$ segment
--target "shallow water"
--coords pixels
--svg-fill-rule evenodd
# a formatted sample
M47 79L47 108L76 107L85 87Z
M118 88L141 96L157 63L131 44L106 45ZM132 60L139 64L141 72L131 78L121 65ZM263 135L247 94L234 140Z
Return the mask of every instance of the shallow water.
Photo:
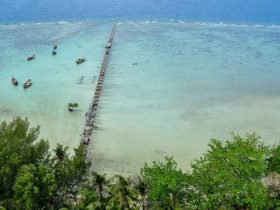
M93 169L100 172L129 174L137 172L144 162L161 159L167 155L173 155L181 167L187 170L192 159L198 157L206 150L211 138L229 139L232 132L243 134L256 131L266 143L273 144L279 141L280 112L279 84L280 26L275 26L182 22L126 21L118 24L117 30L108 71L106 76L104 90L98 112L96 124L99 128L95 131L90 147L90 154L93 158ZM0 50L1 56L0 79L0 120L7 119L17 115L28 116L33 125L41 124L42 136L49 139L52 146L59 142L72 147L77 145L85 121L84 116L94 90L94 85L103 56L103 48L110 31L112 22L50 23L15 25L0 25ZM68 102L77 102L81 105L76 113L70 113L66 110ZM30 77L35 83L30 89L23 90L21 84ZM59 44L58 53L55 57L50 54L53 41ZM20 87L13 87L9 81L13 75L20 81ZM87 62L79 66L74 63L75 59L85 55ZM28 63L25 59L26 54L36 53L38 58ZM76 84L80 79L84 75L83 84Z
M108 173L116 173L131 174L139 171L145 161L159 160L168 155L173 155L181 167L187 170L192 159L199 157L206 150L211 138L220 138L224 140L231 137L231 132L243 134L256 131L266 143L273 144L279 140L280 113L279 82L280 30L276 27L237 25L184 23L131 22L119 25L112 54L111 67L108 71L102 103L97 124L100 128L97 132L92 147L94 163L93 169Z
M0 47L1 60L0 75L1 80L0 85L0 120L9 120L13 117L18 115L29 118L33 126L41 125L41 137L48 138L52 146L58 143L61 143L72 147L78 145L80 136L85 120L84 115L89 104L90 98L93 94L95 81L98 74L99 66L102 60L104 45L110 31L111 23L82 23L56 23L9 25L0 25L0 38L1 42ZM70 102L79 102L79 108L77 112L71 113L67 112L67 104ZM29 78L32 78L33 84L30 88L24 90L21 85ZM54 42L58 44L57 56L51 56L52 46ZM75 60L80 57L84 57L88 60L80 66L76 65ZM30 62L26 61L25 55L36 53L36 59ZM10 84L11 77L15 77L19 82L19 86L15 87ZM79 84L82 76L82 84Z

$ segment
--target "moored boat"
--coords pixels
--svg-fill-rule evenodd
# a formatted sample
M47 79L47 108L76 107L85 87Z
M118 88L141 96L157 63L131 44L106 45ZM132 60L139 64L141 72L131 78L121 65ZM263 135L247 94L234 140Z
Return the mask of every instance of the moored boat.
M80 58L76 60L77 65L78 64L82 64L81 63L85 62L85 58Z
M12 78L12 83L15 87L16 86L18 85L18 81L13 77Z
M35 54L31 55L33 56L28 56L27 59L29 61L33 60L34 58L35 60Z
M55 43L53 46L54 51L55 50L57 49L57 45Z
M52 51L52 55L56 55L57 54L56 51Z
M24 90L25 89L31 86L32 84L32 83L31 79L28 79L23 85Z

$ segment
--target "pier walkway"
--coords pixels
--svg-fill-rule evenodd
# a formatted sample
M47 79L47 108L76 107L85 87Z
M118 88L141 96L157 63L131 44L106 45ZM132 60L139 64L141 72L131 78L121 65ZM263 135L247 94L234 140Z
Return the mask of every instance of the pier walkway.
M95 123L96 114L99 102L100 97L103 89L103 85L104 79L108 65L111 50L113 42L114 35L116 30L116 24L114 24L108 41L106 47L105 45L104 59L103 57L102 67L101 65L99 76L95 90L95 92L89 107L85 115L86 117L86 121L85 126L81 135L81 144L85 145L85 152L84 154L86 158L89 158L87 154L87 147L92 139L92 133L95 128L96 128Z

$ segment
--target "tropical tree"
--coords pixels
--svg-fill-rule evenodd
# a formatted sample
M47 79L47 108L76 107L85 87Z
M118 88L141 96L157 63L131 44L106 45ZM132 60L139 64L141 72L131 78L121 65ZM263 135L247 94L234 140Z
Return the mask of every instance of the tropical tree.
M189 179L189 175L182 172L182 170L177 168L177 164L172 157L166 157L164 162L158 162L154 161L152 166L149 166L146 162L144 168L141 169L141 174L143 178L144 183L146 183L148 192L148 196L149 206L154 206L154 208L158 208L175 209L184 206L186 203L186 192L188 184Z
M53 153L49 152L49 143L44 140L38 140L39 132L39 127L31 128L27 119L16 118L9 122L1 122L0 127L0 210L24 210L38 209L61 210L121 210L138 209L142 210L151 209L157 210L198 209L280 209L280 145L275 146L271 149L260 142L260 138L254 134L244 136L234 135L231 140L224 142L212 138L209 149L201 158L197 159L191 164L192 174L185 173L179 169L173 157L166 157L164 162L153 162L151 166L146 163L141 170L141 175L133 179L116 176L108 180L105 175L94 173L89 177L89 170L90 164L85 157L85 147L81 145L75 149L73 156L68 153L68 147L58 144Z
M58 144L54 151L55 152L55 156L54 160L57 160L56 163L59 163L64 162L62 161L66 158L68 158L67 149L68 151L69 147L63 147L63 145L59 144Z
M271 157L269 159L269 171L272 172L276 172L280 174L280 144L277 144L279 145L273 147L271 151Z
M220 141L213 139L209 145L210 149L199 159L194 161L192 165L193 173L192 175L193 179L192 193L193 197L190 201L194 206L204 206L208 209L216 209L220 208L231 209L264 209L267 201L267 191L262 181L267 173L267 159L269 152L268 147L264 146L259 140L259 137L254 134L245 136L244 139L238 135L233 135L233 139L230 141L226 141L224 144Z
M30 124L27 119L22 119L18 117L9 122L9 123L5 121L1 123L0 128L0 199L1 203L12 203L8 201L5 202L6 199L12 199L14 194L13 190L13 186L15 182L17 174L23 165L30 164L37 166L48 161L50 153L49 152L49 145L47 141L43 140L38 140L39 132L39 127L34 128L30 128Z
M105 209L103 206L103 204L98 196L94 190L95 189L93 189L89 187L84 187L79 193L79 199L77 204L75 208L75 209L80 210L100 210Z
M40 207L44 207L48 209L54 209L52 201L55 195L56 185L56 181L53 172L50 167L44 164L41 164L38 166L31 164L27 165L24 165L19 171L13 188L15 193L14 197L16 206L16 209L21 210L28 210L39 209Z
M62 145L58 145L55 151L56 155L52 159L52 163L54 171L56 181L57 185L57 204L61 208L65 203L73 201L73 202L78 203L78 197L79 192L82 188L83 183L87 180L90 164L91 163L87 162L84 156L84 146L80 145L77 149L74 149L75 153L71 159L67 153L67 148L62 147Z
M111 180L110 179L108 180L106 179L106 175L104 174L102 175L95 172L93 172L92 175L92 186L93 188L97 193L101 201L105 201L106 199L106 193L108 197L108 188Z
M78 108L79 104L77 103L69 103L68 106L68 110L72 112L73 111Z
M131 183L133 182L129 179L127 179L122 176L118 175L116 175L113 180L112 182L113 182L110 186L110 192L111 196L108 202L108 204L107 208L112 209L124 210L127 209L129 210L134 208L135 207L135 203L134 202L136 199L136 193L133 189Z
M137 198L138 196L137 200L139 201L139 205L140 209L144 210L147 209L147 195L148 191L146 183L144 181L141 176L137 176L136 181L135 179L133 187L137 193Z
M269 170L270 174L265 178L266 186L268 190L269 194L269 204L268 208L271 209L280 209L280 144L278 144L271 149L271 156L269 159Z

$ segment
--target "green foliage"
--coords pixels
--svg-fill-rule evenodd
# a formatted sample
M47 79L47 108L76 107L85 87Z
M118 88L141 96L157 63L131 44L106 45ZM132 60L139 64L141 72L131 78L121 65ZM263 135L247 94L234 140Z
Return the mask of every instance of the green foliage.
M80 198L77 205L76 209L79 210L98 210L105 209L104 207L103 209L103 204L102 202L96 193L93 189L88 187L84 187L79 193L79 196Z
M175 209L177 207L182 206L185 202L185 192L188 185L188 175L184 174L180 169L177 169L177 164L172 157L165 157L165 163L159 162L153 162L153 165L150 167L146 162L145 167L141 169L141 174L145 183L146 183L148 191L148 198L151 203L159 207L167 207L171 209Z
M103 175L101 175L95 172L93 172L92 175L92 187L97 193L101 201L103 201L105 200L105 196L106 192L108 195L108 186L111 180L107 180L105 174Z
M210 150L192 164L193 174L193 193L192 204L196 206L203 204L209 209L216 209L220 208L233 209L264 209L267 199L267 192L262 182L267 172L267 159L269 152L268 148L261 143L256 135L252 134L243 138L237 135L233 135L233 140L224 142L226 143L224 144L220 141L213 139L209 145Z
M267 176L264 180L264 181L269 193L268 197L268 202L267 209L280 209L280 174L275 173L277 172L273 172Z
M267 184L267 186L269 193L269 206L268 204L269 209L280 209L280 144L277 144L279 145L273 147L271 151L271 156L269 159L269 171L272 173L267 177L268 181L270 178L270 183Z
M67 149L60 145L54 150L55 154L52 158L49 151L49 145L47 141L43 140L38 140L39 131L39 127L35 128L29 128L29 123L26 119L16 118L10 123L5 122L1 123L0 130L0 206L10 209L55 209L66 207L72 208L73 202L77 202L77 196L88 175L89 164L84 157L84 148L82 145L75 149L75 153L71 158L67 153Z
M42 209L55 210L59 209L80 210L128 210L165 209L169 210L184 209L280 209L280 176L279 172L280 152L280 144L270 149L262 144L257 136L253 134L242 137L234 135L232 140L223 142L213 139L209 145L209 149L201 158L194 161L191 174L185 174L182 170L177 168L177 164L172 157L166 157L164 162L155 162L151 165L146 164L141 170L141 175L133 179L120 176L115 176L109 180L105 175L94 173L89 177L90 163L86 161L84 154L85 147L81 145L75 149L73 155L69 155L68 148L58 144L51 156L48 142L44 140L38 140L39 132L39 127L31 128L27 119L15 118L11 123L3 122L0 126L0 209L15 210L25 210Z
M276 146L274 146L274 148L272 150L270 159L269 160L269 169L271 172L275 172L280 173L280 144Z
M138 195L138 198L137 198L139 205L140 209L144 210L147 209L147 197L148 191L146 182L143 180L141 176L137 176L137 178L134 184L134 186L133 186Z
M45 207L49 206L49 202L55 194L56 185L56 181L53 173L51 169L45 165L41 164L37 166L30 164L22 167L18 173L17 178L15 184L13 188L15 192L16 209L21 210L19 209L26 210L38 209L44 205Z
M136 193L133 189L131 183L133 182L129 179L127 179L121 176L116 176L114 177L118 180L117 181L112 183L111 185L110 194L111 192L111 197L109 200L108 205L109 209L121 209L119 210L126 209L133 209L134 205L134 201L136 200Z
M21 167L26 164L31 164L38 165L41 163L47 162L49 157L49 145L47 141L43 140L37 141L39 133L39 127L33 128L29 128L29 123L27 119L15 118L12 122L8 123L3 121L0 126L0 200L10 197L12 197L13 193L12 188L16 178L16 176Z
M52 164L56 181L57 187L57 201L60 206L68 200L72 200L77 203L77 196L80 190L83 183L87 180L88 172L90 165L90 163L85 160L84 155L84 146L80 145L76 150L74 148L75 154L71 159L67 153L68 147L64 148L62 145L58 145L55 151L56 156L52 157Z
M80 105L77 103L69 103L68 106L70 108L76 108Z

